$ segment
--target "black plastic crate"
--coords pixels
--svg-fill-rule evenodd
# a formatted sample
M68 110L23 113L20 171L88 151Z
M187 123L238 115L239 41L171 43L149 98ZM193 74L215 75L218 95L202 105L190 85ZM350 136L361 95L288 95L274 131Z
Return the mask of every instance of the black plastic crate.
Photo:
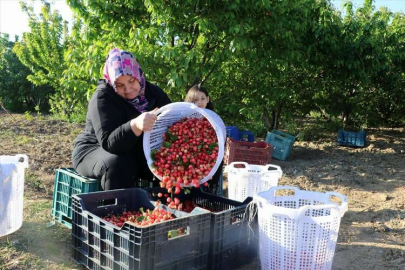
M257 215L254 222L250 224L251 228L249 228L248 220L249 212L247 206L252 200L251 196L243 202L236 201L207 193L199 189L191 189L191 193L186 195L183 193L174 196L179 197L181 201L187 200L191 200L199 206L211 210L211 226L210 245L208 259L208 269L235 269L255 259L258 255L258 249L259 243L258 234ZM155 188L147 190L155 200L158 199L164 202L164 197L160 198L156 195L160 192L164 193L166 189Z
M125 211L139 210L140 206L146 209L154 209L147 192L137 188L108 191L77 195L73 196L73 212L72 239L74 250L74 258L77 262L90 269L129 269L133 270L170 269L206 269L207 265L210 235L210 214L191 215L178 213L181 217L153 225L142 227L134 224L126 223L120 228L100 218L112 213L119 214ZM185 235L169 237L169 234L180 228L186 229Z

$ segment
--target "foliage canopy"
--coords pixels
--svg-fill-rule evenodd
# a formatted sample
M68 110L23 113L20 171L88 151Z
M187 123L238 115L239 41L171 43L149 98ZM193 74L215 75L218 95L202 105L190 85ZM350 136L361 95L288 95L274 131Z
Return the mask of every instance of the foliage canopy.
M253 0L221 1L208 1L126 0L121 1L103 0L66 0L76 14L71 33L67 33L67 25L56 11L52 12L48 3L44 5L40 18L35 17L30 7L25 4L21 5L30 17L31 33L25 33L21 42L16 43L14 50L23 64L34 73L27 78L36 85L48 85L55 89L50 102L52 111L70 119L85 116L87 101L94 90L96 81L100 76L106 53L113 47L118 47L134 52L149 80L163 88L174 101L183 100L187 89L197 83L203 83L207 87L219 113L228 125L240 125L260 133L278 127L279 122L286 127L294 119L316 111L326 119L332 120L341 119L343 126L359 128L376 125L404 125L405 105L404 76L405 20L403 12L394 14L387 9L375 10L372 0L365 0L362 7L355 10L350 0L345 3L346 12L341 14L326 0L257 1Z

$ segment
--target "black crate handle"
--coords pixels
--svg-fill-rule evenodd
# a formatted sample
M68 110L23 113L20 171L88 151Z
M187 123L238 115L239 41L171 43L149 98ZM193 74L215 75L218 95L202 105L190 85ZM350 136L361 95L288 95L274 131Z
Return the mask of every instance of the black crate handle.
M102 199L104 200L99 200L97 206L98 208L102 207L106 207L108 206L115 205L113 206L117 205L117 199Z
M190 227L188 226L185 228L180 228L176 230L172 230L168 231L168 239L169 241L172 240L182 237L184 237L190 235Z
M82 209L91 212L95 210L99 210L103 209L116 208L120 206L128 206L128 208L138 208L142 207L146 209L154 209L154 205L150 202L148 194L145 190L141 189L133 188L128 189L123 189L107 191L103 191L94 193L74 195L78 197L81 205ZM138 207L131 207L132 205L135 206L134 203ZM110 202L114 202L113 204Z

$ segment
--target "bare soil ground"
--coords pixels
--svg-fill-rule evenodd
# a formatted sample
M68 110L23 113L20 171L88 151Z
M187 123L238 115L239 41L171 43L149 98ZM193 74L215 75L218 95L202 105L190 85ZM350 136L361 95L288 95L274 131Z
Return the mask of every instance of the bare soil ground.
M336 146L336 133L318 130L316 140L296 142L291 157L286 161L275 161L271 163L281 166L284 174L278 185L291 185L303 189L322 192L335 191L347 196L349 203L349 210L342 219L334 261L333 269L405 269L405 129L381 129L367 129L368 146L359 149ZM15 114L11 116L0 112L0 155L28 154L30 167L26 170L24 220L22 228L13 234L0 238L0 269L83 269L72 260L70 230L58 224L52 225L53 220L51 215L54 175L55 168L71 167L70 159L73 140L82 129L82 125L72 124L42 116L19 115ZM257 260L251 264L239 268L244 270L259 269L261 263Z

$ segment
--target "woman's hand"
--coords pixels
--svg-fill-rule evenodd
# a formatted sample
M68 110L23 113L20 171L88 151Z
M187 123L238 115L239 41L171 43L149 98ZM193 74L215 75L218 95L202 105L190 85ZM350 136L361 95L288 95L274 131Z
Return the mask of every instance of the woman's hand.
M157 116L155 113L158 109L159 108L155 108L153 111L149 112L145 112L133 119L132 119L130 123L132 130L136 136L140 136L144 131L151 131L156 120L157 120Z

